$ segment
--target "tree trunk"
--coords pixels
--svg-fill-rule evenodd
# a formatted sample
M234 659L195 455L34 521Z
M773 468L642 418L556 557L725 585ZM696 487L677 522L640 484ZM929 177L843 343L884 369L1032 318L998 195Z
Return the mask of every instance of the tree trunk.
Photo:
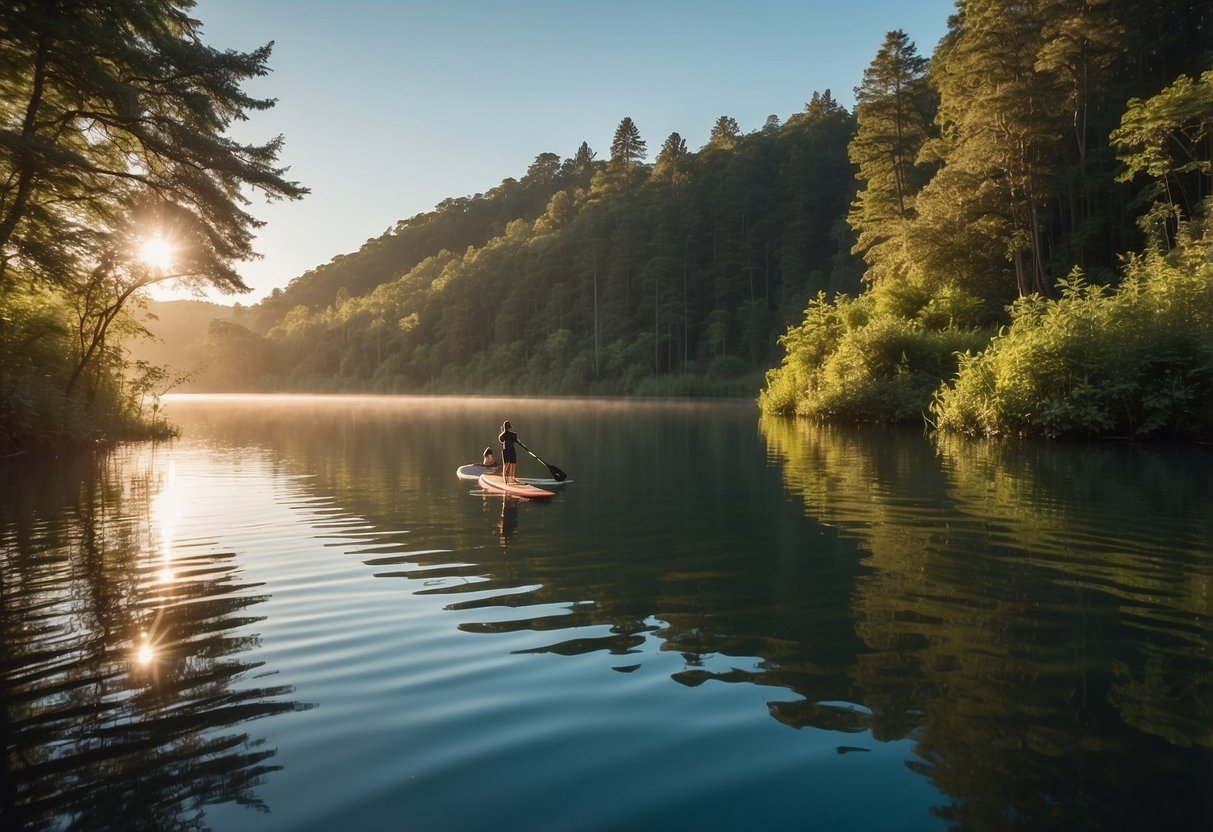
M1018 297L1026 297L1028 294L1025 276L1022 251L1016 251L1013 256L1017 285Z

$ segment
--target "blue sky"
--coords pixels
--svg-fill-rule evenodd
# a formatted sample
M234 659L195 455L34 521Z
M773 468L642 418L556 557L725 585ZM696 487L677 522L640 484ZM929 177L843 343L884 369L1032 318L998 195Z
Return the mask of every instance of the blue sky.
M320 2L316 0L198 0L193 15L203 22L203 39L214 48L248 50L274 40L270 74L245 86L253 95L278 99L277 106L232 127L236 139L260 142L282 133L287 141L280 159L312 193L300 202L266 204L254 195L253 214L268 223L254 245L265 257L239 268L253 293L223 300L252 303L301 273L358 248L402 219L430 210L443 199L486 192L508 177L520 178L537 155L549 151L567 159L584 140L603 159L620 119L631 116L653 156L670 132L679 132L693 151L705 144L713 122L723 114L735 118L744 132L759 129L772 113L782 120L803 109L813 92L828 89L845 106L853 105L853 91L889 30L903 29L927 57L944 33L954 0L750 0L744 3L713 0L563 0L428 0Z

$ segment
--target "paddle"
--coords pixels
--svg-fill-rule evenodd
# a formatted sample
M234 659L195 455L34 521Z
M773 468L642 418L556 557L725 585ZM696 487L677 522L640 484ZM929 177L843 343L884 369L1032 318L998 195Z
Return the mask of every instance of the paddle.
M551 464L547 463L520 441L515 442L522 447L539 462L547 467L552 476L556 481L561 482L567 479L567 474L557 467Z

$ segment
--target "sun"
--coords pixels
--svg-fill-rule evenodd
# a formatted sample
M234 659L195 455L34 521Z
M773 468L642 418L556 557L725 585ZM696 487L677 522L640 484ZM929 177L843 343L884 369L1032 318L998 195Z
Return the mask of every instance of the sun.
M139 259L143 264L163 272L169 271L172 263L173 247L171 243L163 237L157 236L146 239L141 245L139 251Z

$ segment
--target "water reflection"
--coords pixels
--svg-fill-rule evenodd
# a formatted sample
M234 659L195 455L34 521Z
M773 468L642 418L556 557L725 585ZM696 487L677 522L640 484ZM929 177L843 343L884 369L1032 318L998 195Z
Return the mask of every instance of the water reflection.
M876 738L914 737L921 771L952 799L939 815L966 829L1064 828L1080 818L1086 828L1185 828L1197 818L1209 819L1213 705L1213 545L1206 508L1213 503L1209 459L1159 448L1002 446L953 440L915 442L888 431L848 432L778 419L760 423L770 453L781 461L787 486L802 499L807 512L862 543L871 572L857 580L850 605L863 646L849 672L871 710L870 725Z
M125 828L203 828L207 805L229 801L264 810L256 788L274 770L275 750L247 731L250 720L303 707L288 700L289 686L250 686L247 674L260 664L239 658L259 642L246 628L259 620L246 612L265 599L242 581L232 553L176 549L172 528L183 507L175 503L172 468L165 474L150 447L56 465L9 466L0 471L0 584L3 588L0 630L4 659L0 690L6 713L2 813L7 829L104 828L120 821Z
M763 688L769 727L811 743L827 736L829 756L877 757L882 746L913 745L912 768L939 791L934 817L965 829L1120 828L1200 828L1211 815L1213 666L1213 527L1213 476L1207 453L1172 454L1159 448L1008 446L929 440L916 433L840 430L781 420L755 420L752 411L685 407L577 408L511 402L510 411L544 439L545 453L577 467L576 481L551 507L478 495L454 481L455 449L478 446L487 420L482 403L430 402L401 408L361 403L290 413L283 407L202 413L226 447L267 446L281 476L308 476L316 494L332 495L334 545L411 595L441 603L447 629L509 640L512 655L602 658L568 663L568 674L633 674L658 665L667 689ZM558 688L576 700L577 681L560 677Z
M830 531L815 539L769 523L769 506L783 491L764 467L736 466L704 449L746 447L753 443L753 412L745 405L577 403L510 401L508 408L544 439L545 452L577 464L592 475L567 487L575 497L547 506L487 494L479 501L493 521L489 532L510 556L508 560L451 558L450 552L475 553L481 544L457 501L470 490L454 482L452 449L477 445L485 421L483 400L431 399L379 401L354 398L344 403L257 400L253 408L225 411L222 404L202 408L203 419L229 442L271 442L290 472L315 474L317 489L332 494L347 511L382 529L398 528L405 517L411 527L430 529L445 546L366 560L378 576L418 580L417 595L450 597L446 610L476 617L457 625L464 632L530 632L538 638L520 653L567 655L634 655L654 651L680 655L686 667L672 678L689 687L708 681L741 681L789 691L811 702L849 702L858 694L845 675L862 643L855 633L847 600L859 572L852 545L839 545ZM793 702L772 705L772 716L788 724L828 728L854 717L828 704L811 710ZM703 488L711 480L687 460L707 461L731 482L729 492ZM749 562L737 559L752 548Z
M500 544L507 548L517 529L518 521L518 500L511 498L507 495L501 495L501 509L500 518L497 526Z

